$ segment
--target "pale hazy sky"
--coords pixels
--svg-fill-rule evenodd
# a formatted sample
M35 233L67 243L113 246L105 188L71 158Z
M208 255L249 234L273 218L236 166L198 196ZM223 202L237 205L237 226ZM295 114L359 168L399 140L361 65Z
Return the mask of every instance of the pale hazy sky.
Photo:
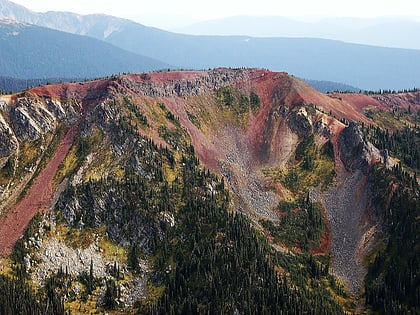
M192 22L241 15L269 15L299 17L299 16L348 17L408 16L420 16L420 0L347 0L343 1L335 0L245 0L238 1L234 0L213 0L209 1L185 0L143 0L139 1L133 0L10 0L37 12L54 11L68 11L82 14L101 13L131 19L143 24L163 28L170 28L189 24Z

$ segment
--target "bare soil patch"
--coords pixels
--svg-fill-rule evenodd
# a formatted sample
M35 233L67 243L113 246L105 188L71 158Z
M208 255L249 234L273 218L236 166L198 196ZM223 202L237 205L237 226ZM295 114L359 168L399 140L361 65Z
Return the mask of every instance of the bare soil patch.
M30 188L24 198L17 204L10 209L0 220L0 257L6 257L12 252L14 245L24 232L30 221L38 211L44 211L49 209L53 195L53 188L52 184L54 176L72 144L78 129L78 123L67 132L61 141L56 152L45 168L41 172L36 179L34 183Z

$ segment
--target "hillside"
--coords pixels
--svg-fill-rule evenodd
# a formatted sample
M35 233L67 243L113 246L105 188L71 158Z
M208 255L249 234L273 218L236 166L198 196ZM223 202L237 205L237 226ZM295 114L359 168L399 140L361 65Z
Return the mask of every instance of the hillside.
M96 38L102 40L106 39L111 34L119 31L134 23L131 21L115 17L98 14L94 15L82 15L69 12L57 12L51 11L43 13L35 12L13 2L6 0L0 0L0 19L13 20L21 23L35 25L42 27L59 30L64 32Z
M400 170L396 159L405 150L395 146L389 151L376 149L367 139L380 145L390 145L366 126L394 120L410 124L417 121L420 104L419 92L380 95L322 94L287 73L256 69L218 69L214 70L149 73L120 75L101 80L43 86L10 96L0 96L0 167L1 203L0 245L4 275L0 283L16 295L8 284L8 274L27 278L46 295L37 304L41 309L49 300L54 313L132 309L153 314L190 312L207 313L296 313L307 312L333 314L370 309L377 311L384 305L375 293L392 287L389 282L378 283L374 280L386 275L386 266L398 266L380 257L397 257L411 264L402 278L410 288L415 286L419 253L417 246L410 257L398 254L398 247L386 247L388 236L397 237L403 233L415 243L416 227L407 223L411 230L393 230L392 225L405 216L388 217L388 207L399 213L395 206L402 194L386 196L388 182L378 180L381 169L392 171L402 192L407 182L408 218L418 217L418 185L408 173L399 183ZM385 310L416 308L413 294L402 300L403 292L397 290L387 297L393 302L385 305ZM0 300L0 306L11 307L9 300ZM31 292L19 297L31 302ZM395 124L395 135L405 129ZM360 125L346 121L360 121Z
M361 89L356 87L340 83L328 81L311 80L301 79L305 82L314 88L318 91L322 93L339 92L349 92L356 93L361 91Z
M32 79L19 79L17 78L0 76L0 94L11 94L31 88L44 85L55 83L72 82L81 81L80 79L72 78L54 78Z
M363 90L398 90L409 89L420 86L418 74L420 70L420 50L388 48L346 43L341 41L307 38L232 36L197 36L174 33L146 26L130 21L102 15L81 15L63 12L34 13L9 1L1 0L3 17L24 23L28 23L81 35L91 36L136 54L159 60L178 69L206 69L216 67L256 67L288 72L302 78L317 80L338 82L358 87ZM141 71L135 67L128 70L121 66L114 73ZM153 64L147 69L168 68ZM66 76L64 74L53 76Z
M100 77L122 72L158 70L164 68L168 68L167 64L148 57L140 56L95 39L83 36L75 35L27 24L20 24L15 22L0 20L0 76L8 76L29 79L63 77L74 78L72 77L85 78Z
M226 36L239 35L244 35L256 37L288 37L311 38L320 38L336 40L353 43L386 47L416 49L420 49L419 43L413 40L420 31L420 19L415 17L404 18L396 16L380 17L366 17L362 18L350 17L331 18L313 17L302 17L298 18L277 16L235 16L225 18L200 22L184 27L177 29L175 32L194 35L222 35ZM405 33L405 37L400 35Z

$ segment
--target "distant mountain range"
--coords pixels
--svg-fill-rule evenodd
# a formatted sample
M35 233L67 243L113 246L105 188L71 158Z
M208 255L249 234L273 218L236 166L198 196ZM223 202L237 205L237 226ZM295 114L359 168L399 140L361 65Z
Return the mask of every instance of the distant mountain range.
M0 76L0 95L3 91L3 93L11 94L31 88L39 86L59 83L70 82L77 82L82 81L86 78L49 78L27 79L22 79L11 77Z
M136 23L129 20L119 18L100 14L90 15L83 15L67 12L59 12L51 11L44 13L40 13L34 12L22 6L6 0L0 0L0 18L12 20L22 23L31 24L62 31L75 34L88 36L103 40L107 38L111 34L126 28Z
M321 93L341 92L345 92L356 93L361 92L361 89L353 86L337 82L313 80L301 79L305 82ZM1 79L0 77L0 81L1 83Z
M21 23L28 23L89 37L79 37L34 27L20 26L19 36L10 35L11 24L0 29L3 40L0 50L4 50L3 54L13 56L10 61L2 60L0 75L23 77L78 77L104 75L119 72L134 72L167 68L200 69L219 67L256 67L288 72L299 77L315 80L339 82L369 90L390 89L398 90L420 86L420 50L388 48L351 44L338 41L309 38L261 38L245 36L196 36L173 33L145 26L128 20L102 15L89 15L85 16L64 12L35 13L9 1L0 0L0 17L16 20ZM25 41L22 35L30 31L31 35ZM104 41L120 48L105 45ZM91 36L101 41L94 42ZM35 47L43 47L45 51L41 50Z
M420 32L420 17L414 17L410 18L394 17L360 18L291 18L276 16L237 16L201 22L177 29L174 31L186 34L197 35L244 35L258 37L301 37L320 38L344 41L354 43L397 48L420 49L420 41L418 40Z
M33 25L10 22L0 21L0 75L28 79L35 78L68 77L89 78L108 75L123 72L139 72L167 68L167 64L148 57L144 57L117 47L105 42L90 37L77 35L58 31Z

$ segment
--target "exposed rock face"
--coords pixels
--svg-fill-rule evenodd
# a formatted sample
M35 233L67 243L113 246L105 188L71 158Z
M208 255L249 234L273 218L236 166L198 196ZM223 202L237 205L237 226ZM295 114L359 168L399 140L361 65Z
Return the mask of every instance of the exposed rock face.
M348 285L349 290L353 293L358 293L362 287L366 270L358 256L360 242L367 227L361 226L361 219L369 205L369 188L366 182L366 177L361 170L356 170L348 174L343 174L339 180L337 185L328 189L321 198L326 209L329 223L331 224L332 234L333 273Z
M322 117L322 118L314 123L314 129L317 133L321 134L326 138L331 138L332 134L332 132L327 123L325 120L325 117Z
M22 245L29 251L23 258L24 267L36 285L43 286L49 278L60 272L70 276L72 285L64 285L63 289L67 289L69 294L64 296L65 301L72 295L79 298L86 285L81 279L91 275L97 280L98 292L93 294L98 304L103 303L105 292L106 280L115 280L120 291L117 303L122 309L133 306L136 301L147 296L150 271L149 262L143 259L138 259L137 273L133 273L117 252L111 252L108 247L103 245L103 240L101 235L97 233L91 233L84 244L75 248L71 237L61 235L57 227L57 222L54 212L47 212L39 223L36 232Z
M1 162L1 158L8 157L12 154L13 151L15 151L18 145L17 140L12 130L9 125L5 120L2 115L2 111L0 109L0 160ZM2 108L7 108L7 107L6 103ZM0 163L0 167L5 164L4 163Z
M278 191L267 187L262 172L263 168L277 167L296 162L294 158L297 145L302 139L316 132L324 140L329 139L337 145L336 139L340 129L330 129L336 120L326 114L308 114L305 108L307 102L295 86L304 88L287 74L275 74L265 70L244 70L218 69L213 71L156 73L121 76L91 82L42 87L17 96L9 103L0 100L0 169L19 150L19 146L26 141L44 139L46 134L53 134L62 123L75 126L75 134L85 140L97 130L105 137L110 159L95 160L98 152L89 152L64 184L77 191L61 200L57 195L57 206L69 224L80 229L87 225L94 227L107 226L107 234L121 245L128 245L134 240L147 252L151 235L162 235L162 231L155 227L165 223L175 226L175 219L161 210L153 222L136 218L129 222L122 222L120 209L124 207L124 198L112 187L100 194L90 193L87 186L83 186L87 172L100 168L105 179L113 163L131 163L136 173L146 179L156 178L157 174L147 167L153 158L141 156L145 149L143 142L130 139L114 121L127 118L124 111L129 108L118 108L112 101L114 97L132 97L136 102L137 108L151 124L139 131L161 144L166 145L157 129L167 123L167 118L158 116L146 102L165 102L168 113L181 118L176 122L185 133L190 135L198 156L211 155L215 165L206 165L224 176L232 190L236 209L246 213L256 220L263 218L275 221L279 219L275 208L279 199L285 197ZM351 290L356 293L361 287L365 270L357 258L360 241L370 226L360 226L360 221L369 204L369 188L365 181L372 161L382 160L389 161L387 151L381 152L365 141L356 123L352 123L338 135L339 158L335 160L343 170L342 162L346 170L337 180L337 185L324 192L319 192L315 199L323 201L332 229L332 249L334 256L334 272L349 284ZM78 252L55 239L43 245L40 256L43 265L38 276L39 282L60 265L73 267L80 273L93 258L96 270L101 275L106 274L106 263L96 245ZM248 111L247 123L239 127L221 115L211 93L221 87L231 85L236 87L246 95L255 90L262 101L257 112ZM143 282L137 280L126 287L126 291L140 291L127 299L133 301L141 294ZM199 102L196 111L201 127L194 125L188 111L194 108L186 101L191 100ZM6 185L0 188L0 204L4 201L11 189ZM25 260L27 269L34 268L29 256ZM329 99L309 92L311 99ZM139 127L128 119L127 127ZM177 130L175 124L170 123L170 131ZM32 178L30 173L21 187ZM335 98L331 104L337 104L341 101ZM36 153L41 156L45 148ZM143 211L139 203L138 210Z
M108 259L104 257L103 252L96 241L84 249L74 249L68 246L63 242L53 238L48 240L45 244L41 246L39 251L35 258L36 262L32 275L36 283L40 284L44 284L46 280L60 269L77 279L78 276L84 273L89 274L92 265L93 276L104 280L113 278L112 271L114 266L117 264L120 272L123 276L128 275L127 266L114 258L114 260ZM122 307L127 307L132 306L139 299L147 296L147 277L145 276L149 271L149 267L146 261L141 260L141 265L142 275L133 277L132 279L121 284L121 295L118 301ZM28 255L25 259L25 265L28 269L31 268L31 259ZM78 295L78 290L79 284L76 282L74 294ZM98 300L101 301L103 293L103 288L99 295Z
M370 143L365 141L357 123L353 122L342 131L338 139L341 159L344 165L350 171L361 170L365 176L368 174L369 166L372 162L381 161L388 165L392 165L392 161L389 160L387 150L381 151Z
M53 137L59 125L74 125L79 117L80 109L78 101L69 100L61 101L57 99L47 98L43 98L26 93L9 97L4 100L0 100L0 169L7 163L9 168L7 180L0 184L0 213L11 206L13 202L21 192L32 177L41 161L43 154L50 144ZM37 146L29 153L24 152L24 143L38 140ZM27 155L26 161L21 159L21 157Z
M156 82L150 75L144 74L136 77L134 80L129 77L118 78L116 82L126 89L133 91L138 95L154 97L167 97L174 96L183 97L189 95L194 96L198 96L204 93L215 90L224 86L232 85L249 80L253 75L252 70L244 70L217 69L217 70L199 72L193 77L186 79L168 77L160 82Z
M10 119L15 133L20 140L35 140L40 138L43 133L52 131L56 128L57 117L46 108L43 102L27 98L23 98L18 100L17 104L10 109Z
M293 131L299 135L299 137L305 137L311 134L312 132L312 125L304 108L301 108L297 111L293 111L290 113L288 122L291 129Z
M77 276L83 272L89 272L89 268L92 261L94 269L94 275L97 277L105 277L106 275L107 266L112 266L112 261L107 261L103 258L98 246L94 243L85 249L73 249L69 247L62 242L56 239L50 239L42 248L37 258L43 263L37 267L34 274L38 283L44 283L45 279L53 273L56 273L61 267L63 271L67 269L70 274Z
M16 100L15 104L11 105L4 103L0 111L0 130L2 138L9 138L15 136L21 141L30 140L37 140L45 133L54 131L59 121L69 124L74 124L78 116L76 109L70 104L63 104L57 100L50 100L42 101L36 98L22 97ZM7 117L8 123L4 117Z
M319 196L325 206L332 231L333 272L348 285L349 290L354 293L359 293L362 288L366 269L362 262L364 255L375 240L375 234L379 224L375 216L371 199L371 189L369 179L369 168L372 163L380 161L391 167L394 163L389 159L387 150L380 151L370 143L365 141L362 133L356 123L351 123L348 127L344 128L338 137L339 158L338 162L343 164L344 170L338 174L336 186L331 187Z
M59 208L62 212L64 217L70 225L83 229L85 225L96 227L100 227L106 223L107 227L107 232L110 237L122 245L128 246L134 242L138 243L144 250L148 250L150 246L149 242L151 241L150 236L155 234L153 222L150 222L140 216L134 220L127 222L123 221L120 211L125 204L121 196L114 190L110 190L109 192L102 195L97 195L85 194L81 192L65 202L59 201Z
M368 158L368 150L367 145L363 138L362 134L356 123L352 122L349 126L342 131L338 139L339 143L340 155L342 161L347 169L352 170L360 170L367 175L369 163Z

